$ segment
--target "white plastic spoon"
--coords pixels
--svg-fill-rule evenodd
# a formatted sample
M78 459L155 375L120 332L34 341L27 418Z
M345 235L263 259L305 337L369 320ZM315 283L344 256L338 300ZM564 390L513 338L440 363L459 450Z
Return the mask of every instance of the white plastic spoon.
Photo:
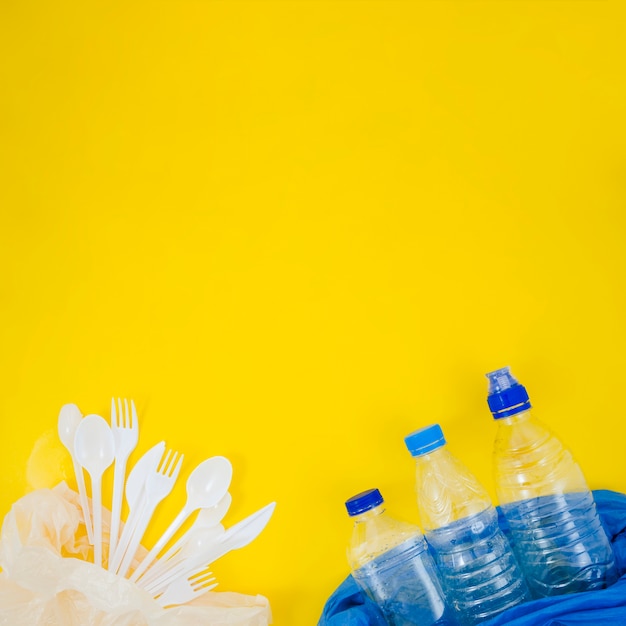
M70 454L76 479L78 491L89 543L93 545L93 531L85 483L82 468L78 462L76 456L74 443L76 430L82 419L82 414L76 405L71 403L63 405L60 411L58 419L58 434L61 441Z
M228 490L232 477L232 466L229 460L224 457L218 456L206 460L198 465L189 476L186 484L187 498L185 505L175 519L139 565L130 578L134 582L140 577L175 533L190 515L198 509L211 507L218 503Z
M75 438L75 449L77 460L90 474L92 491L92 500L94 524L94 563L100 567L102 563L102 536L101 483L103 472L114 462L114 444L113 435L107 422L100 416L91 414L85 417L77 427Z

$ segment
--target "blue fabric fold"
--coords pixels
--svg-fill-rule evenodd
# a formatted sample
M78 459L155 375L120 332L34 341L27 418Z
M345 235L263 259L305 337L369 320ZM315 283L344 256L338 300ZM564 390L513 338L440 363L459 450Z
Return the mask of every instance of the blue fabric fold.
M606 589L531 601L508 610L493 619L483 622L482 626L581 626L626 625L626 495L611 490L594 490L594 498L602 523L612 544L620 578L614 585ZM374 603L361 592L352 576L348 576L326 602L318 626L385 626L385 621ZM508 527L504 518L499 514L499 522L504 532L508 534Z

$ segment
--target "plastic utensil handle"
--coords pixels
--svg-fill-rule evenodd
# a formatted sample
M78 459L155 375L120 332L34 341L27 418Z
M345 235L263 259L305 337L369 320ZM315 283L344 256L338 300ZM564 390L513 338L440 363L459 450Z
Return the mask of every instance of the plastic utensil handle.
M208 508L203 508L190 528L168 549L166 553L156 560L146 572L138 579L137 583L144 588L167 570L179 562L181 557L177 554L186 544L196 529L214 526L219 524L229 507L232 499L228 491L216 506Z
M154 581L180 562L183 558L180 553L184 537L181 538L163 557L156 559L146 572L143 573L135 583L139 586L145 588Z
M181 577L189 577L190 573L198 569L204 570L208 567L216 560L222 557L232 549L228 543L217 546L210 552L206 551L185 559L180 563L145 588L153 596L164 591L172 582Z
M173 557L175 553L181 549L188 539L190 534L194 530L191 528L183 534L163 556L159 560L162 562L166 562Z
M141 456L130 471L124 487L126 498L130 511L120 538L117 544L113 558L109 557L110 561L109 571L116 572L124 556L127 547L132 537L132 532L135 527L145 499L145 484L150 473L156 470L165 448L165 442L161 441Z
M145 586L145 590L149 593L154 596L164 591L170 584L183 575L186 570L185 560L183 560L166 571L152 582Z
M176 579L184 576L188 577L209 567L213 562L232 550L243 546L237 542L232 536L226 540L223 534L215 542L212 546L188 557L184 557L177 565L171 568L150 584L146 586L146 590L154 596L161 592Z
M146 587L155 580L176 564L180 562L181 558L175 556L183 547L188 540L190 536L194 531L194 526L192 526L174 543L172 547L149 568L149 570L143 573L136 582L139 586Z
M94 564L101 566L102 564L102 522L101 499L101 476L92 477L92 496L94 527Z
M124 484L128 454L115 460L113 493L112 502L111 525L109 547L109 554L114 554L116 549L119 532Z
M163 548L192 512L193 511L184 507L175 519L139 565L130 578L131 581L136 581L141 576Z
M82 466L78 462L72 454L73 465L80 499L81 507L83 511L84 520L87 532L88 539L90 544L93 544L93 530L90 512L85 483Z
M180 551L169 559L157 559L148 570L140 577L136 583L139 586L145 589L167 575L172 569L180 564L185 558L180 552Z
M228 529L210 550L207 550L187 559L179 566L171 570L171 573L167 579L163 576L145 588L152 593L155 587L159 584L159 589L182 571L186 565L191 564L191 568L204 564L209 559L208 564L221 557L232 549L239 549L247 545L255 539L267 525L275 508L274 501Z
M137 506L133 508L130 512L121 536L116 548L116 551L111 562L110 571L117 573L131 541L135 530L141 518L146 499L144 493L142 493Z
M145 502L138 522L136 526L133 530L133 534L130 542L118 571L118 575L125 576L132 562L134 556L144 535L155 510L159 502L154 500L151 502Z

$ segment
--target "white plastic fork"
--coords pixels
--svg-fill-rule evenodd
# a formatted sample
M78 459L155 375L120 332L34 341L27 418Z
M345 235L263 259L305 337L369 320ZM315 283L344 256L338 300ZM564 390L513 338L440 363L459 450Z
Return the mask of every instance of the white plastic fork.
M139 520L136 526L128 548L123 558L119 569L117 573L121 576L125 576L131 564L137 549L158 504L170 493L173 488L179 473L184 456L181 454L178 458L178 452L168 451L157 470L149 474L146 482L143 503Z
M218 583L211 584L215 579L211 571L206 571L204 567L190 574L187 578L180 578L171 583L161 595L155 601L165 608L169 606L183 604L194 599L216 587Z
M123 492L128 458L138 443L138 420L134 403L131 399L131 411L129 412L128 400L124 399L123 408L121 399L117 399L117 410L115 399L111 399L111 427L113 434L115 446L115 459L111 522L109 549L109 570L112 569L112 556L115 552L119 536Z

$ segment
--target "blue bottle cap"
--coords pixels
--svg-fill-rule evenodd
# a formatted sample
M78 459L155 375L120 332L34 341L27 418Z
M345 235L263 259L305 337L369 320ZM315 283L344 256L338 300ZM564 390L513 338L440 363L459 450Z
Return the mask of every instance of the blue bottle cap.
M370 489L354 496L348 499L345 503L346 508L349 516L354 516L367 511L383 503L384 501L383 497L378 489Z
M486 374L489 381L488 404L494 418L499 419L511 416L531 408L529 396L524 386L522 386L510 372L509 367L505 367Z
M412 456L420 456L428 453L446 444L446 440L439 424L433 424L413 432L405 437L405 443Z

